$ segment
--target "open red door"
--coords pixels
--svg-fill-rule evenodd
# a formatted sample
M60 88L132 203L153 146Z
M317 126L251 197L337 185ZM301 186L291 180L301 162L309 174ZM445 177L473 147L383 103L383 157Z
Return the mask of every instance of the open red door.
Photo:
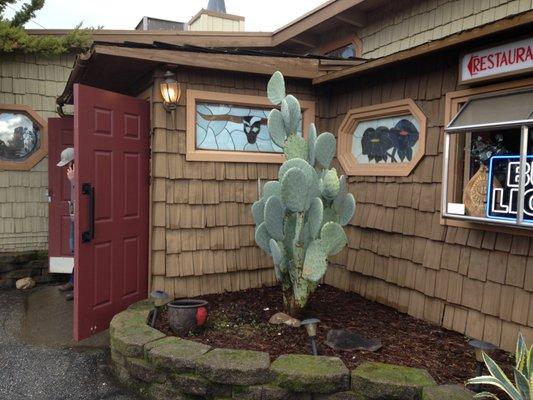
M148 258L149 172L150 137L149 104L139 99L82 85L74 85L75 118L74 127L76 194L76 230L74 325L74 340L81 340L107 328L113 316L131 304L147 297Z
M60 159L61 152L68 147L74 147L74 139L73 135L74 123L74 118L49 118L48 123L48 139L49 143L48 160L48 180L49 184L48 188L49 202L49 239L48 243L49 261L49 268L51 273L71 273L74 262L73 256L70 251L69 241L70 227L70 219L68 205L70 198L70 184L67 178L65 168L61 168L56 165Z

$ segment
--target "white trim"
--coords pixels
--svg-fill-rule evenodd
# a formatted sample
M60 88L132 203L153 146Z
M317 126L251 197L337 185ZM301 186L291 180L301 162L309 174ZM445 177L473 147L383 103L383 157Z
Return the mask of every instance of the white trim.
M64 273L71 274L73 270L74 264L74 257L49 257L49 273Z

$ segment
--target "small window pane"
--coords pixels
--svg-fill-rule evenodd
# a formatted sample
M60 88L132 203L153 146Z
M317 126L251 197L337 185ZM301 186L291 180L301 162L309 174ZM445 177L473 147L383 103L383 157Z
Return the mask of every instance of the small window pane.
M326 55L331 57L342 58L347 59L356 57L356 51L355 46L354 44L350 44L348 45L347 45L327 53Z
M358 123L353 134L352 147L352 153L355 157L358 164L366 164L409 163L417 153L419 148L420 129L419 122L413 115L403 115L362 121Z
M0 160L7 161L21 162L25 160L39 149L41 145L41 129L39 125L32 120L29 116L24 113L13 112L9 111L0 111Z
M450 165L448 172L448 186L447 209L448 213L484 218L488 220L516 220L517 212L518 187L516 186L517 172L516 164L520 154L520 129L506 129L502 130L468 133L452 135L456 158Z
M504 123L512 121L518 121L531 120L533 123L533 91L528 91L524 92L519 92L511 93L495 96L474 98L467 102L460 111L457 117L447 128L455 128L466 127L484 124L491 124Z
M215 103L199 102L196 106L196 148L203 150L237 151L274 153L283 153L283 149L276 145L271 139L267 126L270 109ZM301 136L302 128L301 123L297 133Z

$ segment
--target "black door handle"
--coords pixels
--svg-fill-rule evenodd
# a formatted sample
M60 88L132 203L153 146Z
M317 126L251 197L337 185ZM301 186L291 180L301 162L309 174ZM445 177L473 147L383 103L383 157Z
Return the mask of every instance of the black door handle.
M82 186L82 194L89 196L88 223L88 230L82 233L82 242L87 243L94 239L95 231L95 189L92 185L88 183L84 183Z

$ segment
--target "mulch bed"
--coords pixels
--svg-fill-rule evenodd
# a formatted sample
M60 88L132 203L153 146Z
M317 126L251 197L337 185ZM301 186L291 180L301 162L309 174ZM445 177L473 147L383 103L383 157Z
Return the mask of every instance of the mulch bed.
M462 335L414 318L383 305L365 299L354 293L348 293L323 284L316 292L308 305L307 314L320 319L318 337L322 355L339 356L351 370L364 361L376 361L426 369L440 383L462 383L474 376L475 366L474 353L468 344L468 339ZM210 303L208 324L202 331L190 335L186 338L218 347L264 351L270 353L272 360L283 354L309 354L308 338L303 328L293 328L283 325L272 325L267 322L273 314L282 310L281 288L275 287L204 296L201 296ZM323 344L330 329L346 329L355 331L367 338L375 338L381 340L383 347L376 352L346 351L336 351ZM511 371L513 361L509 354L498 350L493 357L507 372ZM173 335L164 311L156 324L156 328L168 335Z

